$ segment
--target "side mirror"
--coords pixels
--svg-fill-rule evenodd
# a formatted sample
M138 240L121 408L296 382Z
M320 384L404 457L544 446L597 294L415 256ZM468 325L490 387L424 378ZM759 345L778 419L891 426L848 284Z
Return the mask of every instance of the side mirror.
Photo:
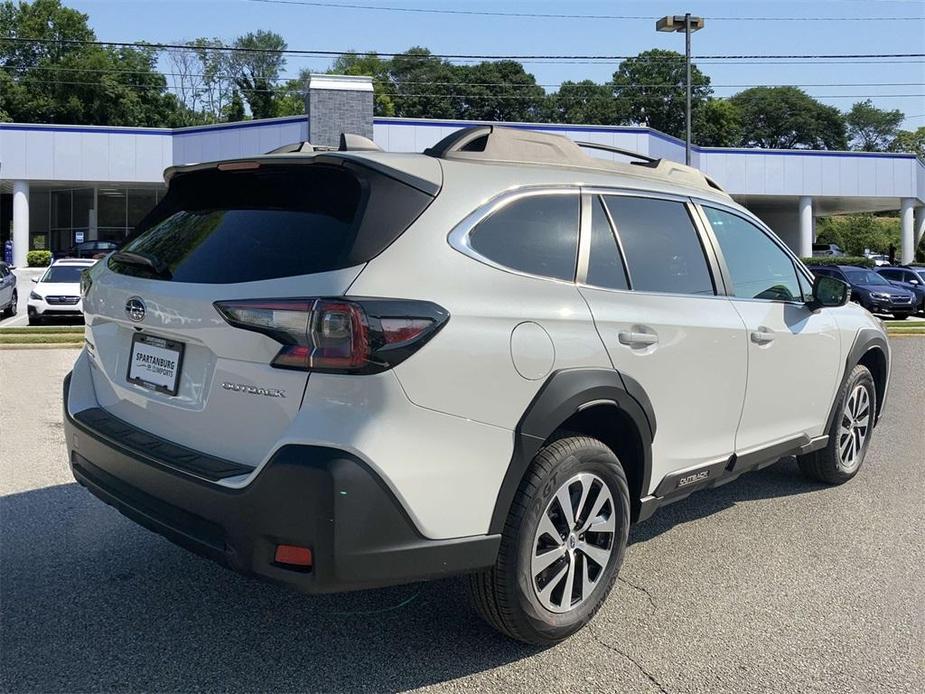
M39 281L39 277L33 277L32 279L31 277L31 282L34 283L38 283Z
M815 310L826 307L837 307L845 305L848 301L850 297L850 286L842 280L826 275L820 275L815 277L813 284L812 299L807 305L811 310Z

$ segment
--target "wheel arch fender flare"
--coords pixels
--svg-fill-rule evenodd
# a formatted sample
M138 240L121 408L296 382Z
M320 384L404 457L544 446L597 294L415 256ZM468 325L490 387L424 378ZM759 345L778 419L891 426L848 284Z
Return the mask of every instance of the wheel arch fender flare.
M876 389L876 418L874 424L878 423L882 413L890 374L890 349L886 338L881 331L871 328L864 328L858 332L845 360L844 370L836 391L836 398L831 407L826 425L826 432L831 432L836 418L838 414L837 410L838 402L837 394L840 393L855 366L865 362L872 353L876 352L882 361L883 373L873 373Z
M609 406L630 418L642 441L642 496L647 493L651 475L651 446L656 430L655 413L647 393L637 381L613 369L601 368L571 368L554 371L544 382L524 412L514 432L514 449L495 502L489 532L498 533L502 531L518 488L534 457L549 437L573 416L590 407Z

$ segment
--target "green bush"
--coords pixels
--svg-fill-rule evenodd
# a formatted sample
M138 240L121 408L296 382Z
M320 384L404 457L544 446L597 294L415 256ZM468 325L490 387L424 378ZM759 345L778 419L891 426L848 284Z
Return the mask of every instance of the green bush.
M50 265L52 258L52 253L47 250L33 250L27 252L27 265L30 267L44 267Z
M803 263L808 266L837 265L848 265L871 268L875 267L874 261L868 258L859 256L823 256L819 257L802 258Z

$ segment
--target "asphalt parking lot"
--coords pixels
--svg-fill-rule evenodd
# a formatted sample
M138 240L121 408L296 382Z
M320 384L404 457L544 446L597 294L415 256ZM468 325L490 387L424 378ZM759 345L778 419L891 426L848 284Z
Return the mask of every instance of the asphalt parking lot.
M803 480L792 459L666 508L633 530L620 582L591 626L557 647L541 650L509 642L479 621L467 607L461 582L453 580L345 595L307 596L241 577L186 552L130 522L72 482L66 463L60 415L60 383L78 353L74 350L2 350L0 358L0 691L392 691L396 690L542 692L579 691L662 692L925 692L925 437L925 338L895 338L892 390L886 420L876 429L865 467L852 483L833 489Z

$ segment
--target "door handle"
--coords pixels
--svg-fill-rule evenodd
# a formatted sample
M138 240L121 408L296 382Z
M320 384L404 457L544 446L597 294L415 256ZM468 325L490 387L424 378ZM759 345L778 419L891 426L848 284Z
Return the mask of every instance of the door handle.
M618 333L618 339L621 344L633 347L654 345L658 342L658 338L656 334L651 333L622 331Z
M752 342L758 345L765 345L771 343L776 337L766 328L760 328L751 332L750 337Z

